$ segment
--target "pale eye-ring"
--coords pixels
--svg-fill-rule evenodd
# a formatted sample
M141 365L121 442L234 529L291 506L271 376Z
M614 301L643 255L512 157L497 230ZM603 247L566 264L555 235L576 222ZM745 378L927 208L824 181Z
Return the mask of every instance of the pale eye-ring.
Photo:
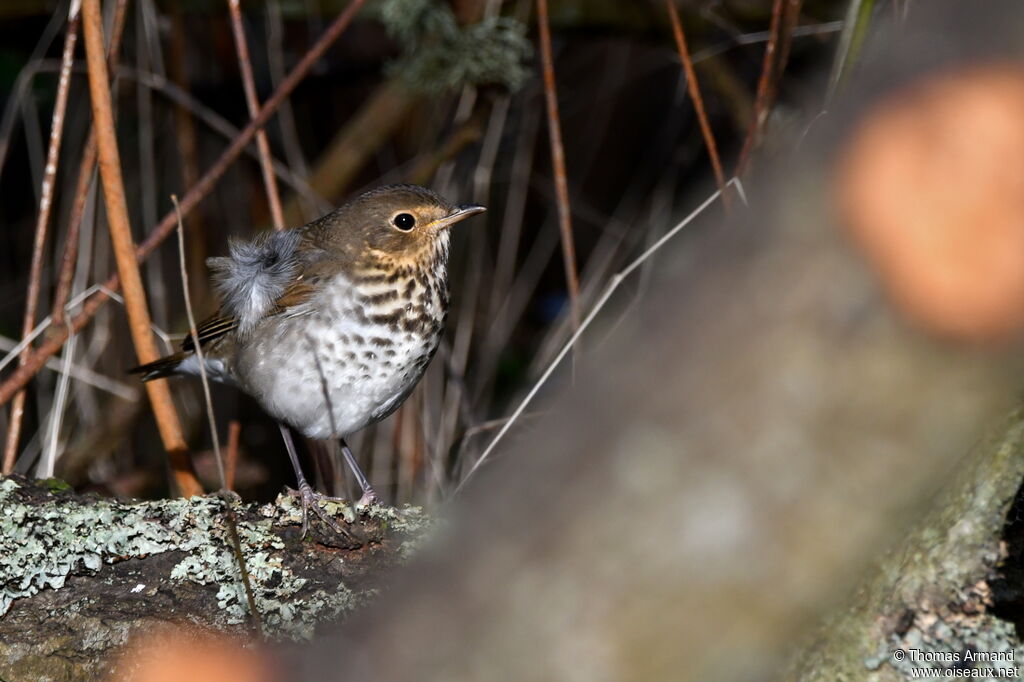
M403 231L410 231L415 225L415 220L414 216L408 213L398 213L393 219L393 224L399 229Z

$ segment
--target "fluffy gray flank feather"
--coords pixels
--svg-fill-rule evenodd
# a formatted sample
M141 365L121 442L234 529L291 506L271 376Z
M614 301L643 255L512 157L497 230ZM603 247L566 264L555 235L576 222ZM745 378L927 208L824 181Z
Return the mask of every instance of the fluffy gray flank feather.
M248 333L271 310L292 279L298 264L296 256L297 247L301 236L297 229L263 234L250 241L233 240L229 247L230 257L209 258L206 263L214 272L215 285L222 298L222 311L238 319L240 333Z

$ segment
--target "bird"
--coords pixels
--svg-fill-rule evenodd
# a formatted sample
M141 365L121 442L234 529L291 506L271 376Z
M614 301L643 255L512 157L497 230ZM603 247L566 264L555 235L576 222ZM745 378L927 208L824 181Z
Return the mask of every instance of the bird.
M232 240L226 256L207 259L220 304L217 312L196 326L195 336L186 336L178 352L130 370L146 381L167 377L200 375L200 362L208 379L235 386L252 397L278 423L296 478L303 511L302 536L306 535L310 510L337 531L337 524L321 510L321 500L332 499L312 489L302 471L291 434L292 428L311 440L338 440L346 463L363 491L359 506L376 502L378 497L344 439L393 413L413 391L438 348L449 309L448 264L451 226L487 209L477 204L454 205L432 190L400 183L371 190L302 227L264 233L248 241Z

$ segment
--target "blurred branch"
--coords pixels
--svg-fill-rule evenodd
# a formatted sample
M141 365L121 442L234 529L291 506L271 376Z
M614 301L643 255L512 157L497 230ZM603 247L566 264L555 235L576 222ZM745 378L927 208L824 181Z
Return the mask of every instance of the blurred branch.
M665 5L671 21L673 33L679 54L686 76L688 89L695 109L711 162L719 191L723 194L723 204L728 212L730 208L730 196L725 192L725 179L714 136L709 124L696 75L687 45L684 32L673 0L665 0Z
M701 63L698 69L705 80L716 93L719 100L724 106L732 119L736 131L747 131L753 118L753 95L748 92L746 83L741 79L737 72L726 60L716 56L712 56ZM694 65L698 64L698 60L694 59Z
M32 330L35 324L40 291L44 252L46 242L63 132L72 64L81 15L76 11L68 18L56 98L52 117L48 151L40 195L22 329L22 337L26 337ZM14 467L24 413L26 394L23 389L14 398L11 408L2 463L2 473L9 474ZM19 366L23 366L30 356L30 347L26 347L19 356Z
M480 140L483 134L481 115L475 114L454 130L450 134L440 147L427 153L418 161L408 173L408 181L414 184L424 185L428 184L441 165L454 158L464 149Z
M781 30L781 45L772 89L773 95L786 69L793 41L795 37L802 7L803 0L787 0L783 18L783 22Z
M754 114L742 148L735 173L736 177L742 177L748 167L751 154L756 146L770 107L771 82L775 73L774 60L782 24L782 9L784 0L773 0L770 33L763 57L761 74L758 83L754 109Z
M189 190L181 201L181 212L184 217L211 191L217 182L254 137L256 132L264 126L279 106L290 94L332 43L342 34L366 0L351 0L345 12L338 16L317 42L304 56L281 85L267 101L256 118L251 121L194 187ZM115 272L103 284L104 289L86 301L81 312L71 320L68 327L57 331L32 354L24 366L20 367L0 385L0 405L5 404L42 368L47 358L58 352L69 335L83 329L110 297L108 292L118 289L120 277ZM152 233L137 247L136 256L141 262L170 235L176 224L176 217L173 211L166 215Z
M394 134L421 99L402 84L399 78L393 77L379 86L338 133L317 160L309 179L309 184L315 193L333 203L342 195L373 153L377 151L382 143ZM285 224L294 225L306 222L297 199L293 198L287 205L284 212Z
M255 118L259 112L259 105L240 7L239 0L228 0L228 4L233 36L237 52L239 68L243 83L247 107L251 118ZM281 231L285 225L279 192L274 173L270 149L266 131L262 129L256 133L256 141L259 152L261 168L274 228Z
M110 96L110 84L103 42L102 15L98 0L84 0L82 9L92 108L97 140L99 165L107 211L107 220L119 274L124 283L124 299L133 341L140 365L154 361L160 357L150 329L150 318L130 228ZM187 448L179 419L166 381L158 380L145 384L164 446L169 455L179 492L186 497L201 493L202 489L192 472L186 452Z
M520 403L482 453L456 488L453 495L458 493L493 451L501 440L522 415L561 362L601 311L624 280L709 207L723 194L723 190L716 190L685 218L666 233L626 267L614 275L588 314ZM733 178L728 184L734 184L741 198L746 200L739 179Z
M829 86L825 100L828 104L838 91L843 79L847 76L859 53L867 32L874 6L874 0L850 0L847 12L829 79Z
M550 145L563 257L573 330L579 330L580 320L579 282L571 220L571 215L564 154L558 108L547 0L537 0L537 16L549 134Z

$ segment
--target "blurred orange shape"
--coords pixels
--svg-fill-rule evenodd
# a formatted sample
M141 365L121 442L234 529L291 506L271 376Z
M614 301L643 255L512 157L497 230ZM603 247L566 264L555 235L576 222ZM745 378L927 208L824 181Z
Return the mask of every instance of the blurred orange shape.
M123 651L114 673L107 682L265 682L274 682L279 679L269 657L253 649L245 647L240 639L193 627L160 627L136 633Z
M881 277L887 290L903 313L934 332L959 340L989 342L1006 340L1024 327L1024 67L1003 63L971 67L930 77L890 96L871 108L842 150L836 175L838 205L843 221Z

